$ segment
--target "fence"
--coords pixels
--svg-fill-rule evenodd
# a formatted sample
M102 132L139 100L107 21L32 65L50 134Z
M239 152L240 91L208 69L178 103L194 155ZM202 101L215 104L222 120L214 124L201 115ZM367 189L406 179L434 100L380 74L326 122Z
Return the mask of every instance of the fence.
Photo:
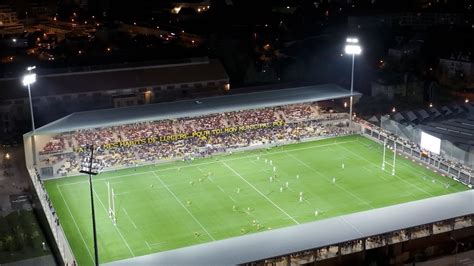
M38 173L37 174L36 170L29 169L29 173L31 177L34 186L48 222L60 253L64 265L76 265L76 261L73 253L70 247L57 215L53 207L52 206L46 191Z
M457 162L451 161L443 156L434 156L428 152L425 156L417 144L416 146L415 142L403 137L406 136L403 132L399 134L393 135L389 132L381 128L360 120L360 123L363 129L363 134L376 141L383 144L386 139L388 145L393 146L394 143L397 143L398 152L410 158L426 165L438 171L443 174L448 176L472 188L474 181L472 178L472 169L465 166ZM396 125L395 123L390 125Z
M409 140L414 143L420 143L421 134L421 130L411 125L404 125L391 119L387 117L382 116L381 119L380 127L392 133L405 139ZM474 163L474 154L471 154L470 150L466 151L460 148L456 145L445 139L441 139L441 148L440 150L442 157L452 161L456 161L466 165L473 169Z

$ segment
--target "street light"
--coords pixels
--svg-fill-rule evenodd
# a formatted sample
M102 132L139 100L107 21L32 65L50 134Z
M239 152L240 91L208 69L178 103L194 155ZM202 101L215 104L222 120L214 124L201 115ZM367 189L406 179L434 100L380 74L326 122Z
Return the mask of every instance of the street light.
M353 102L353 93L354 73L354 69L355 55L360 55L362 51L361 47L358 43L360 41L356 38L347 38L346 40L345 53L351 55L352 55L352 66L351 77L350 98L350 108L349 112L350 120L350 126L352 126L352 122L353 118L352 116Z
M32 141L33 161L33 165L36 165L36 159L35 138L35 128L34 117L32 101L31 92L31 85L36 82L36 74L31 71L37 68L35 66L31 66L27 68L28 73L23 76L22 82L25 87L26 85L28 89L29 101L31 118L32 128Z
M94 251L95 265L99 265L98 249L97 244L97 238L95 217L95 213L93 193L92 175L96 175L100 172L101 168L101 164L98 160L94 158L94 149L95 149L93 145L87 145L82 148L82 155L80 173L88 174L89 180L90 193L91 203L92 221L93 229L93 237Z

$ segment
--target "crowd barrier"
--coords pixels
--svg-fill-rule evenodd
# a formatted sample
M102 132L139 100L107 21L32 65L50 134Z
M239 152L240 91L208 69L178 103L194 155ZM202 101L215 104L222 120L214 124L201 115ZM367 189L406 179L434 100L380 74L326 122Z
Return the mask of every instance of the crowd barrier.
M64 265L68 266L72 266L76 265L76 261L73 253L70 247L63 229L60 223L56 213L49 200L49 197L44 187L43 183L35 169L29 169L29 173L34 187L38 196L39 201L43 209L54 238L61 256L62 261Z

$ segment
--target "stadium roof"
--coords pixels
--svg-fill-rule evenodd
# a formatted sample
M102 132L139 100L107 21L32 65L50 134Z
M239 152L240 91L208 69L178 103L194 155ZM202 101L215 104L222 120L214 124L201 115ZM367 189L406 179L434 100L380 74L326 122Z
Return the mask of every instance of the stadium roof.
M378 235L403 229L467 215L474 213L474 190L457 193L366 211L356 213L299 225L212 242L118 261L104 264L108 266L137 265L233 265L246 263L326 246L375 235Z
M350 97L350 91L334 84L324 84L326 85L308 86L267 91L229 95L199 99L137 106L130 107L82 112L74 113L65 117L48 124L36 130L36 134L45 134L67 132L81 129L105 127L140 122L198 116L226 112L276 106L289 104L311 102ZM360 96L360 93L356 92L352 96Z
M43 96L90 92L139 88L154 87L172 84L197 83L207 81L228 80L229 78L225 70L218 60L203 58L192 58L173 62L166 62L166 64L161 64L140 66L136 64L130 65L121 65L117 68L107 69L80 69L83 71L49 74L45 74L46 69L37 69L37 81L32 87L32 94L33 98ZM27 91L23 86L20 77L0 79L0 100L6 100L24 98L28 98Z

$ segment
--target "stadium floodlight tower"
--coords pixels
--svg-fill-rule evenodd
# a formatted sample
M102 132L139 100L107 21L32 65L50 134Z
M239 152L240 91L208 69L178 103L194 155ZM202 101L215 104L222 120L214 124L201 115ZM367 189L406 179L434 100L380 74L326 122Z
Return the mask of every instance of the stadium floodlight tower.
M93 192L92 175L97 175L101 169L101 165L99 161L94 158L94 151L95 149L93 145L86 145L83 147L82 154L80 173L88 174L89 178L90 193L91 203L92 221L93 229L94 254L95 260L95 265L99 265L98 249L97 244L96 224L95 219L95 213Z
M350 98L349 110L350 120L350 125L352 128L352 122L353 118L352 116L353 102L353 98L354 76L354 71L355 55L360 55L362 51L358 38L355 38L351 37L346 39L345 53L349 55L352 55L352 64L351 77Z
M37 166L36 165L36 158L35 137L35 131L34 114L32 102L31 89L31 85L36 82L36 74L31 71L37 68L34 66L30 66L26 68L28 72L24 75L22 81L23 85L27 87L28 89L29 101L31 118L32 130L32 145L33 161L33 165Z

